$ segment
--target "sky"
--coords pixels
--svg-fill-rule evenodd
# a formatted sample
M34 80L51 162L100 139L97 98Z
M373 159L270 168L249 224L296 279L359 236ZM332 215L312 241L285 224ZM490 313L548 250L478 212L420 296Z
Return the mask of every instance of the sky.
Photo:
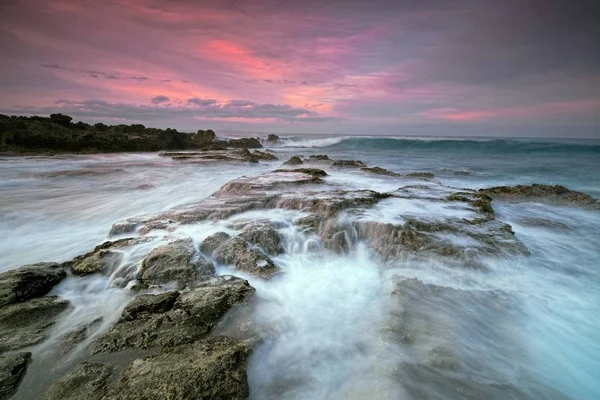
M0 113L14 115L65 113L85 122L130 123L189 131L212 128L220 132L244 132L372 135L600 137L600 1L574 0L298 0L1 0L0 9Z

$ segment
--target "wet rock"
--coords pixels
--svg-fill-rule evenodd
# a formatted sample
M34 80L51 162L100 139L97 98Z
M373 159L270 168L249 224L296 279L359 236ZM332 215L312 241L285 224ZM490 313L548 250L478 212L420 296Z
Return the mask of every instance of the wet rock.
M488 195L484 193L480 192L470 191L463 191L461 192L454 193L446 197L447 201L456 201L468 203L470 205L479 213L482 214L488 218L493 218L495 214L494 210L491 204L493 199Z
M57 284L66 277L66 273L60 265L55 263L39 263L37 264L28 265L12 270L0 274L0 307L18 302L24 301L45 295Z
M63 337L60 344L60 348L63 353L67 353L73 349L79 344L85 341L90 335L93 330L102 322L102 318L100 317L87 324L79 326L65 335Z
M303 163L302 159L298 156L293 156L285 162L284 161L284 165L298 165L303 164Z
M246 280L229 276L216 278L187 293L172 292L156 295L140 295L125 308L118 323L101 337L93 346L92 353L110 353L128 349L160 348L171 347L194 342L209 332L232 307L245 303L254 294L254 290Z
M359 160L335 160L332 165L336 167L358 167L356 168L366 167L367 165L363 162Z
M144 259L142 265L138 278L141 285L159 285L171 282L176 281L179 289L183 289L187 286L192 285L201 279L213 276L215 272L214 265L199 254L196 253L191 239L181 239L153 249L149 255Z
M520 323L517 316L518 302L508 294L499 290L488 291L480 290L463 290L424 283L416 279L405 279L394 276L392 283L394 288L390 297L389 317L384 329L386 339L401 345L403 350L403 357L398 359L395 378L400 380L407 391L416 398L439 399L447 398L474 399L492 398L505 399L521 399L531 397L517 391L509 385L519 373L518 369L523 357L523 350L518 335L513 334ZM540 398L556 398L553 396L540 396ZM495 363L488 363L491 358Z
M128 304L122 313L121 318L122 321L132 321L138 319L144 313L153 314L164 313L172 309L175 302L180 296L180 292L176 291L173 291L160 294L144 294L136 296L134 300Z
M290 172L272 172L266 174L255 176L243 176L227 183L220 188L217 192L212 195L216 198L228 198L241 195L249 195L259 198L258 200L265 200L265 195L270 191L279 192L287 187L293 187L306 184L318 184L324 182L319 178L306 173L298 172L294 173Z
M428 179L432 179L436 176L432 173L428 172L412 172L414 173L409 173L404 176L410 178Z
M238 139L232 139L227 142L227 147L240 148L261 148L263 147L259 139L255 138L240 138Z
M82 362L72 371L54 383L52 385L42 398L46 400L78 400L82 399L91 400L100 400L104 398L109 388L109 380L113 371L113 367L102 363L92 362Z
M239 235L239 237L254 245L258 246L264 250L267 254L274 255L280 254L284 252L279 235L273 228L260 226L249 229Z
M199 246L200 251L206 255L211 256L216 249L225 242L230 239L232 239L230 235L224 232L218 232L206 238Z
M269 161L274 160L278 160L278 158L273 154L269 152L262 152L258 150L255 150L250 154L260 160Z
M383 168L377 167L364 167L359 169L361 170L359 171L380 175L398 177L402 176L401 174L393 172Z
M122 261L122 255L123 254L108 250L101 250L74 263L71 267L71 271L76 275L85 275L105 271L111 271Z
M327 156L329 155L310 155L309 158L310 161L331 161L331 159Z
M209 129L210 130L198 130L196 134L197 135L192 136L192 141L196 143L201 144L211 143L216 139L216 135L215 132Z
M298 168L296 169L290 169L292 170L284 169L278 169L273 171L273 172L278 173L301 173L310 175L314 177L323 177L328 175L324 170L315 168Z
M221 264L228 265L233 265L235 269L263 278L268 279L278 273L279 269L270 258L255 248L249 248L248 243L243 239L239 237L235 237L226 242L217 249L213 255L214 259Z
M111 229L109 233L109 237L121 235L130 233L134 232L138 225L138 223L137 222L127 221L121 221L112 225Z
M138 243L143 240L136 238L124 238L114 241L107 241L95 247L92 251L80 256L75 257L73 260L65 264L70 265L73 274L78 275L85 275L100 272L112 272L120 263L123 257L122 253L114 250L127 247Z
M269 134L266 139L266 141L273 143L278 143L280 139L278 135L274 134Z
M369 207L384 199L391 197L391 194L377 192L370 190L358 190L354 191L332 190L333 191L313 192L306 192L299 196L285 196L276 203L277 207L289 209L307 211L313 213L318 214L323 218L331 218L338 215L341 211L350 208L362 208Z
M47 337L46 329L55 323L61 313L67 309L69 302L65 300L61 300L56 296L45 296L24 302L12 304L0 308L0 353L6 351L15 350L39 343Z
M26 373L28 365L31 361L31 353L27 352L18 353L9 355L0 355L0 399L5 400L11 398L16 392L22 380Z
M131 364L122 377L109 392L105 399L134 399L155 400L171 399L175 400L194 399L246 399L249 394L246 372L247 359L250 352L250 346L248 342L225 337L211 337L186 346L182 346L165 351L160 354L136 360Z
M522 201L532 199L551 204L576 205L592 207L596 209L600 209L600 201L584 193L571 190L563 186L557 185L549 185L533 184L531 185L501 186L484 189L480 189L479 193L485 194L497 199L517 201Z

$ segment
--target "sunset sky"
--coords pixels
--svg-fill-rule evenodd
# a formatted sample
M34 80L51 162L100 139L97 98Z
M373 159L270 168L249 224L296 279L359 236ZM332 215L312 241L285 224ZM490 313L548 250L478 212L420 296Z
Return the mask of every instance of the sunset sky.
M1 0L0 5L0 114L47 114L60 111L87 122L132 123L190 131L211 128L222 131L255 132L357 134L600 137L600 1L510 0L419 0L349 1L203 0Z

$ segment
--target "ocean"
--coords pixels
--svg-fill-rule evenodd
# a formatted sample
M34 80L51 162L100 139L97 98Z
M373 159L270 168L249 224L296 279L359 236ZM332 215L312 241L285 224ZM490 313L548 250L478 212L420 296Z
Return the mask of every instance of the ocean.
M217 273L242 276L257 290L249 319L266 338L252 352L247 369L251 399L460 399L465 398L512 399L600 399L600 212L583 207L532 200L513 202L494 199L495 220L510 224L515 237L527 248L527 255L502 249L476 256L477 264L463 265L442 255L399 255L382 259L356 226L361 222L402 225L410 221L452 225L473 217L473 211L440 201L438 197L463 190L522 184L562 185L600 199L600 141L589 139L509 139L294 136L263 144L280 159L250 163L186 163L151 153L0 157L0 272L36 262L51 261L62 262L89 251L107 239L113 223L134 217L147 218L167 212L187 211L239 176L257 176L278 169L291 156L327 155L332 159L357 160L401 174L428 172L435 178L425 180L376 175L354 168L337 168L327 163L306 165L326 170L325 190L350 191L372 190L381 193L405 193L365 207L347 207L335 218L338 225L347 228L348 245L342 252L329 250L315 232L300 228L295 221L308 215L305 211L279 207L249 210L218 220L200 221L152 231L149 240L127 251L123 262L134 273L151 248L176 238L191 237L195 245L219 230L237 235L246 221L268 221L276 226L286 252L272 257L282 273L267 281L217 264ZM49 385L48 364L63 372L83 358L77 353L57 359L52 344L74 327L102 318L87 344L109 329L133 295L117 270L62 282L51 292L71 301L73 307L53 327L50 341L30 348L34 360L15 398L33 398ZM449 231L443 239L466 253L477 251L483 240Z

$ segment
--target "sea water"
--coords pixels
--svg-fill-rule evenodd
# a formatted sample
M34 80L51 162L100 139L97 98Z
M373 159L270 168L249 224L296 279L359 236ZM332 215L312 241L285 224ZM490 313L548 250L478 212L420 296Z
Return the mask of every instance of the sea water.
M276 220L287 252L273 259L284 272L277 278L267 282L220 267L219 273L234 273L248 279L258 292L252 318L259 330L274 333L255 350L249 360L248 375L252 399L380 399L414 398L411 385L428 385L427 379L396 367L411 358L402 345L388 340L384 332L390 313L390 294L397 279L412 278L460 293L475 293L456 302L450 297L440 297L440 303L426 306L435 319L452 318L453 333L429 332L433 340L452 341L466 367L453 378L514 387L527 398L600 399L600 213L573 207L553 206L533 202L513 203L493 201L497 218L509 224L531 253L530 257L502 256L485 259L486 270L457 268L438 258L383 265L361 242L345 255L335 255L323 249L315 235L291 224L303 213L280 210L255 211L213 223L200 223L178 228L170 237L191 236L196 243L220 229L236 234L234 219ZM186 207L209 196L228 181L242 175L256 175L279 167L291 155L327 154L332 159L355 159L400 173L433 172L440 183L457 189L533 183L560 184L600 198L600 142L591 140L437 139L377 137L283 137L279 144L269 145L281 160L251 164L182 164L154 153L0 158L0 271L40 261L66 261L106 240L111 225L118 220ZM42 370L34 366L52 358L52 344L74 326L103 317L91 341L114 323L132 295L109 277L91 276L78 281L66 280L52 292L70 300L75 307L53 327L52 341L32 348L34 361L16 398L26 398L45 386ZM464 218L463 211L424 200L386 199L359 217L384 222L402 223L405 218ZM397 190L399 182L349 169L331 171L327 181L350 189ZM480 293L503 293L502 309L491 310L476 303ZM128 253L130 262L137 266L155 243ZM438 393L432 388L432 398L461 398L455 392Z

